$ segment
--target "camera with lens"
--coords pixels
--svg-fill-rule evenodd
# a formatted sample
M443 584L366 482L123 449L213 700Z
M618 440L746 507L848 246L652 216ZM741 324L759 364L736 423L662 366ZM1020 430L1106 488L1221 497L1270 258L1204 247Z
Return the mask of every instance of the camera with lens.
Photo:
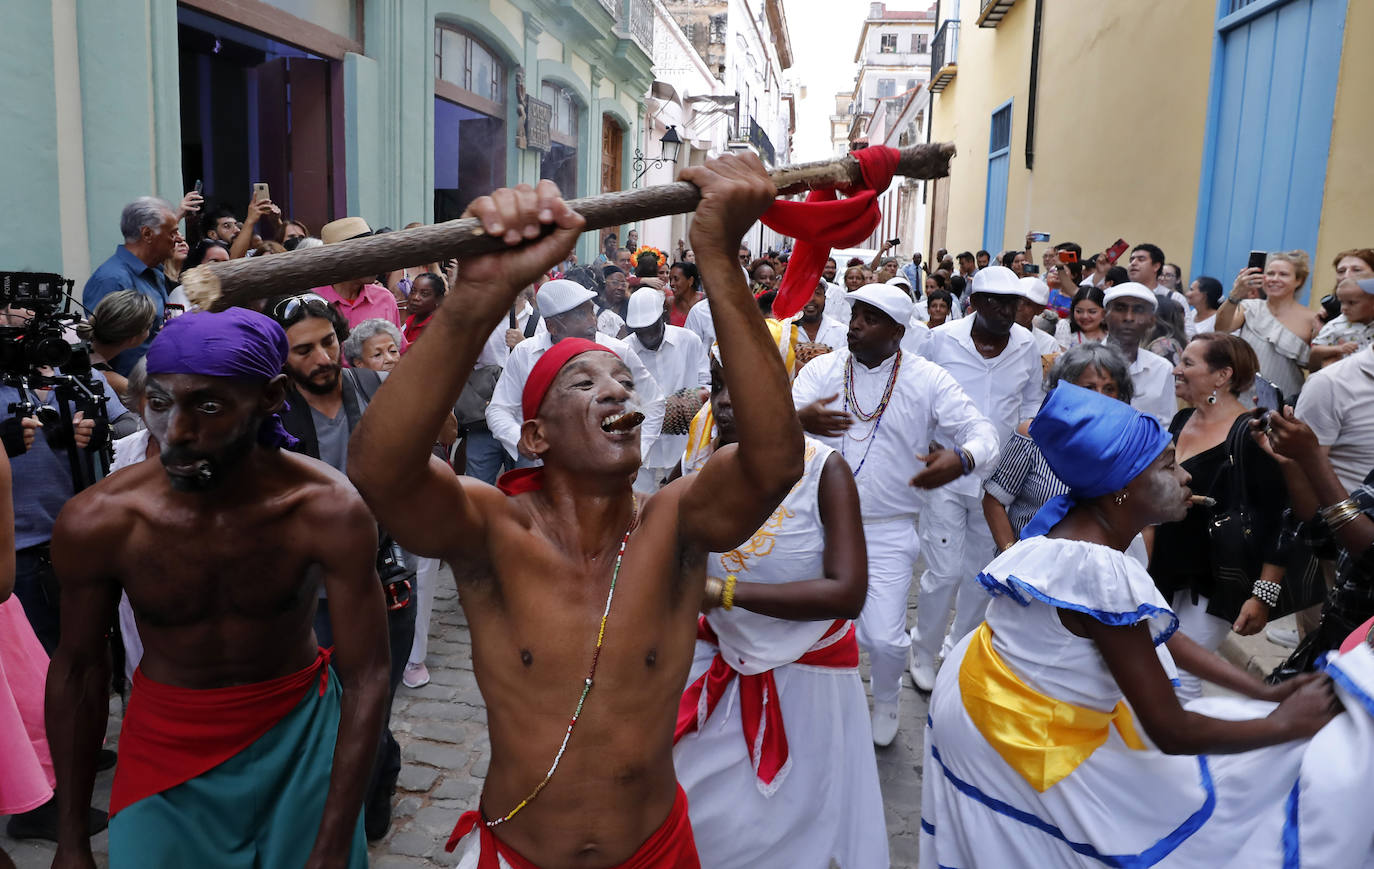
M92 370L89 343L77 339L72 328L82 317L66 309L75 282L53 273L0 272L0 339L0 382L18 388L20 400L5 408L9 416L0 425L0 436L11 455L17 454L19 417L38 417L52 449L66 449L71 457L74 480L78 490L94 482L98 476L91 456L80 457L71 436L74 412L78 410L95 419L100 438L92 441L93 452L108 466L108 445L103 436L108 430L104 398L105 380ZM39 402L32 391L52 389L57 397L57 408Z

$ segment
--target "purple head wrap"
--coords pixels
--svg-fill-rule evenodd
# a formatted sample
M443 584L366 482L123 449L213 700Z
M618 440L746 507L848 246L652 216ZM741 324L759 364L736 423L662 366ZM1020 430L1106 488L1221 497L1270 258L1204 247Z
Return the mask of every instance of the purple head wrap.
M264 381L270 380L283 372L288 352L288 344L284 329L270 318L253 310L235 307L219 313L192 313L171 320L165 325L151 344L146 357L146 368L149 375L174 373ZM292 448L299 442L284 429L279 415L274 414L263 422L258 434L258 442L266 446Z

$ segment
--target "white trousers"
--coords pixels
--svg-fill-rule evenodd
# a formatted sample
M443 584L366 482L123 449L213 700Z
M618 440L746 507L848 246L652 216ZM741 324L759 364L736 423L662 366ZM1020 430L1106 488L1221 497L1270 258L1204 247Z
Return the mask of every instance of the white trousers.
M415 664L425 663L429 637L429 631L439 571L442 564L441 559L418 557L417 562L414 595L416 607L416 622L413 642L408 662Z
M910 640L906 626L907 606L910 586L921 543L910 518L864 524L867 551L869 580L866 601L856 625L858 643L869 654L873 699L877 702L897 704Z
M1179 620L1179 630L1190 639L1207 650L1215 652L1233 627L1225 620L1207 613L1209 598L1199 595L1196 605L1192 601L1192 591L1181 590L1175 593L1172 604L1175 613ZM1180 667L1178 671L1179 685L1175 692L1181 702L1196 699L1202 696L1201 679Z
M921 576L915 628L911 636L914 652L922 661L932 663L982 622L990 597L975 578L995 556L995 545L982 511L981 496L955 494L946 487L928 492L927 503L920 516L920 536L928 567ZM955 608L954 622L946 637L951 603Z

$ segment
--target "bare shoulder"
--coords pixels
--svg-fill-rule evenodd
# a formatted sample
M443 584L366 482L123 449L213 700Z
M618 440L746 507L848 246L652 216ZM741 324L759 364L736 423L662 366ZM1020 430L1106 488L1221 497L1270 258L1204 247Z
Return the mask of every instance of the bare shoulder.
M116 539L130 527L135 513L131 508L140 488L149 484L152 472L162 473L160 465L144 467L140 465L103 479L69 499L59 514L54 530L54 538L65 544L96 544L100 541ZM68 549L67 545L55 548Z

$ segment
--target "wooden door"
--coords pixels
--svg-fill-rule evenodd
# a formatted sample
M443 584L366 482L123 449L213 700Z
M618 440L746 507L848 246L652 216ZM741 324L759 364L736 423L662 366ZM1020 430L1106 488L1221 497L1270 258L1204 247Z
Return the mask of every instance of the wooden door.
M618 191L622 189L623 170L623 130L611 115L603 115L601 177L601 192ZM619 227L608 227L600 232L598 252L604 248L604 240L611 231L617 233L617 237L623 244L623 238L619 233Z

